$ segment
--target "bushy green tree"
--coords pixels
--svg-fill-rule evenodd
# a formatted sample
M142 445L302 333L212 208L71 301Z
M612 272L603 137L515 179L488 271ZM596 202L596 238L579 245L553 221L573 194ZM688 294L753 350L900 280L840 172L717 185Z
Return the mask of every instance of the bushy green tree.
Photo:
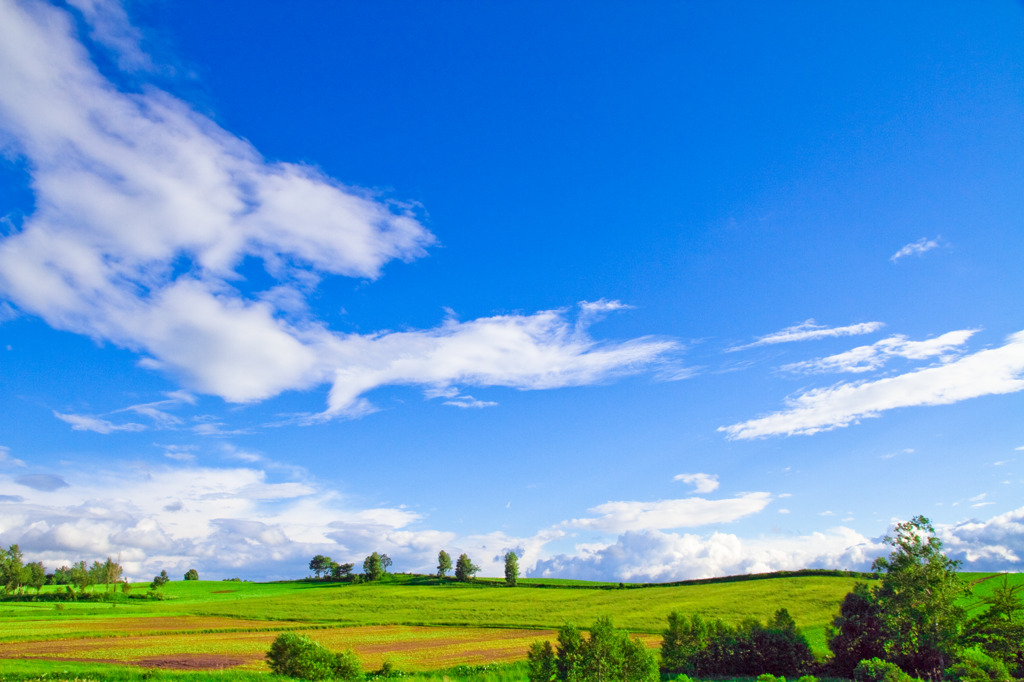
M955 660L960 646L961 631L965 621L965 611L956 601L969 593L969 589L956 573L960 563L949 559L941 551L942 544L928 519L918 515L909 522L896 524L894 536L887 536L884 541L894 548L889 557L876 559L873 568L884 573L874 592L881 618L886 658L914 676L935 679Z
M943 678L951 682L1010 682L1014 679L1004 662L990 655L978 648L971 648L961 651L956 663L944 671Z
M536 641L531 644L528 654L528 682L550 682L557 678L558 669L555 654L550 641Z
M13 544L6 550L0 549L0 590L5 594L13 594L19 590L23 583L23 556L18 544Z
M1024 678L1024 604L1021 599L1024 589L1024 585L1011 586L1006 575L1001 584L991 595L981 598L986 607L984 611L968 621L966 628L966 642L970 645L978 647L988 655L1001 661L1015 678Z
M353 652L335 653L305 636L292 633L283 633L275 639L266 655L266 659L272 671L276 674L313 681L335 679L348 681L364 679L360 663Z
M684 671L699 651L703 650L709 644L709 625L698 613L688 617L673 611L668 615L668 625L663 634L661 649L662 666L666 671L679 673Z
M856 682L911 682L912 678L897 665L877 657L860 661L855 667L851 678Z
M183 579L187 581L199 581L199 575L196 569L190 568L184 575Z
M343 563L345 564L332 563L331 568L331 573L332 579L339 581L346 581L351 579L354 563Z
M510 551L505 554L504 559L505 564L504 568L505 580L506 584L513 587L517 584L519 573L518 558L515 552Z
M885 653L885 642L882 627L882 618L876 597L866 583L857 583L851 592L846 595L841 605L839 614L835 616L827 632L829 648L833 656L829 664L830 673L839 677L850 678L855 667L863 660L883 657Z
M22 573L22 581L23 585L36 589L38 595L41 591L41 587L46 583L46 574L44 565L40 562L32 562L24 565Z
M568 624L559 629L557 655L553 651L549 641L542 644L538 642L531 646L528 660L531 682L547 682L553 673L555 679L568 682L656 682L659 678L657 662L654 653L639 639L632 639L625 633L614 628L609 618L599 618L590 630L589 636L585 640L576 625Z
M322 578L324 573L329 570L332 562L332 558L318 554L311 559L309 563L309 570L313 571L317 579Z
M437 577L443 579L447 571L451 570L452 566L451 557L445 550L441 550L438 555Z
M458 557L455 568L455 576L458 581L468 581L480 570L478 566L472 563L467 554L463 553Z
M363 569L364 579L368 581L375 581L380 579L384 574L384 568L381 561L381 556L378 552L374 552L365 558L363 564Z

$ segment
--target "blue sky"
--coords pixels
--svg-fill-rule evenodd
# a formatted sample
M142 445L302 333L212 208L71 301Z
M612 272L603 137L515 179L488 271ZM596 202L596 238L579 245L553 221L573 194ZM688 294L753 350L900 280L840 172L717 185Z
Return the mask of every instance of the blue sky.
M866 568L891 522L923 513L935 522L950 554L976 570L1020 570L1024 556L1024 318L1024 126L1024 12L1018 3L642 3L294 2L131 2L76 0L55 4L2 0L0 8L0 540L49 565L118 555L135 578L196 567L202 577L299 578L314 553L356 563L375 549L390 554L396 570L431 571L439 550L469 553L488 575L501 575L500 555L513 548L528 575L647 581L809 567Z

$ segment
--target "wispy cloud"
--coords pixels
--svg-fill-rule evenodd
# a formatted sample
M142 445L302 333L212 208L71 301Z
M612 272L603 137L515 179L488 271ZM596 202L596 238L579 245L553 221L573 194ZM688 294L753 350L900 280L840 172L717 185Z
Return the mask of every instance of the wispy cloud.
M808 391L786 401L789 409L718 429L730 439L750 439L776 435L810 434L845 426L864 418L877 417L882 412L902 407L950 404L978 396L1013 393L1024 390L1024 331L1010 336L1004 346L977 352L950 363L879 380L854 383L841 383L831 387Z
M0 240L0 293L24 311L42 317L51 326L110 341L144 355L141 366L168 373L193 390L235 402L259 401L282 393L331 383L329 406L319 417L359 416L374 411L362 394L382 385L448 386L453 384L539 389L594 383L656 365L676 342L651 339L598 344L585 331L599 316L629 307L617 301L582 302L573 316L562 310L448 322L430 330L360 335L335 333L310 315L306 301L321 278L335 276L376 279L389 261L422 258L435 240L411 206L344 185L310 166L266 160L249 144L169 94L150 86L123 91L100 74L79 42L69 13L60 8L6 3L0 8L0 60L5 76L0 95L0 117L13 151L28 160L37 208L14 233ZM95 37L110 46L127 69L148 68L135 34L119 7L77 2ZM238 268L245 261L262 263L273 284L267 291L244 291ZM165 424L177 423L161 403L135 406L135 411ZM109 421L80 419L81 428L115 430Z
M920 255L926 252L939 247L942 239L938 237L934 239L923 238L904 246L890 257L890 261L894 263L905 257L915 255Z
M131 422L119 424L94 416L64 413L53 411L55 417L71 425L73 430L82 431L90 431L102 434L108 434L121 431L131 432L142 431L146 429L144 425Z
M914 360L921 360L939 356L945 363L952 359L954 353L968 341L978 330L974 329L967 329L948 332L938 337L922 341L909 341L906 336L896 335L879 341L871 345L857 347L842 353L826 357L786 365L780 368L785 371L813 373L840 372L861 373L876 370L883 366L889 359L897 357Z
M704 494L712 492L719 487L718 476L704 473L685 473L674 476L673 480L690 484L694 486L694 492L698 494Z
M0 466L11 466L24 467L26 462L11 456L9 447L4 446L0 446Z
M756 347L784 343L814 340L872 333L883 327L884 323L875 321L838 327L827 327L816 324L812 318L803 323L786 328L777 332L762 336L750 343L729 348L728 351L738 351Z

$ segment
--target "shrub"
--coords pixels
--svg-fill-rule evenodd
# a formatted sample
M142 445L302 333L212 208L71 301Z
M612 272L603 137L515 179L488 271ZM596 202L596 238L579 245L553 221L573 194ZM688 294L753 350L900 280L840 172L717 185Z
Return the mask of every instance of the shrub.
M958 662L944 671L943 677L953 682L1009 682L1012 678L1005 664L1001 661L992 657L978 649L966 649L961 652Z
M853 675L854 682L907 682L911 680L910 676L893 663L875 657L870 659L863 660L854 668Z
M269 666L274 673L291 677L314 681L329 679L352 680L364 680L360 664L353 652L336 653L302 635L291 633L283 633L275 639L266 655Z
M763 673L765 674L758 675L755 682L787 682L784 676L777 676L767 673Z
M796 682L819 682L818 678L812 675L805 675L798 678Z

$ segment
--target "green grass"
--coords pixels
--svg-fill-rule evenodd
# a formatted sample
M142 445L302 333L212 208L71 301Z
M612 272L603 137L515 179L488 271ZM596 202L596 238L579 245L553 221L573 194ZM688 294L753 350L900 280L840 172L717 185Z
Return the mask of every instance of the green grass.
M424 576L395 575L379 583L354 585L305 581L269 583L202 581L173 581L164 588L163 602L136 598L111 602L0 602L0 643L95 637L175 635L163 619L192 617L217 618L197 627L181 625L180 636L201 646L200 632L251 632L295 628L333 628L364 625L410 625L553 630L570 621L587 628L598 616L610 616L618 627L639 633L658 634L665 626L667 614L674 610L735 623L747 616L765 620L779 608L786 607L819 655L827 652L825 633L845 594L864 577L808 573L641 586L567 580L525 579L518 588L506 588L500 580L481 579L467 585ZM241 670L204 673L148 670L104 663L76 663L69 661L20 661L3 659L1 682L46 674L46 680L100 679L235 680L269 679L267 673ZM968 573L961 576L973 586L974 595L963 600L968 608L1001 584L1000 574ZM453 680L517 680L515 667L498 667L487 677L448 677ZM1024 575L1013 574L1011 584L1024 584ZM133 594L143 596L148 586L139 584ZM441 680L430 675L404 679Z

